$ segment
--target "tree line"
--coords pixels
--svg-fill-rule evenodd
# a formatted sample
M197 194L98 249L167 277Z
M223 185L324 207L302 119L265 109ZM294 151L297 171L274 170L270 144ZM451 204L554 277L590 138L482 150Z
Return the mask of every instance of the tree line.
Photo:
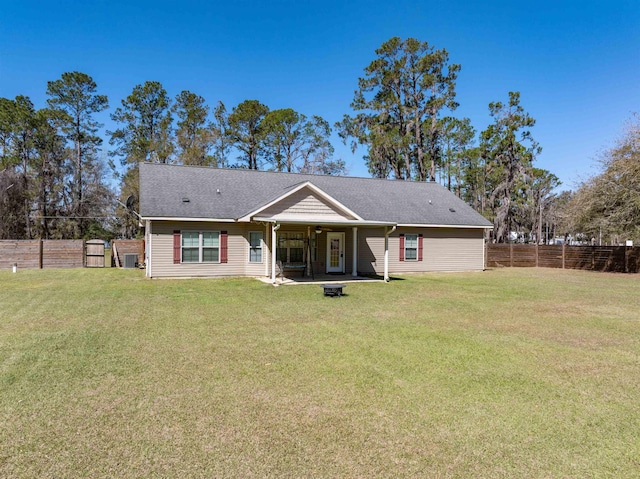
M334 149L330 141L332 127L320 116L309 117L290 108L273 110L256 100L243 101L229 111L220 100L212 111L203 97L185 90L172 99L158 81L148 81L135 87L110 116L117 128L106 132L111 147L107 157L101 154L102 139L97 133L103 126L96 121L95 116L109 107L107 96L98 94L96 82L86 73L68 72L47 85L47 107L37 110L27 96L18 96L14 100L0 97L0 239L46 238L135 237L139 232L139 221L135 214L139 206L138 164L145 161L214 167L263 168L283 172L336 175L346 173L344 161L333 158ZM118 192L110 188L109 173L119 178Z
M345 144L366 150L363 159L373 177L409 181L438 181L494 223L491 241L545 242L557 236L593 235L596 228L609 234L637 234L638 217L634 195L619 193L614 201L611 191L619 191L621 161L633 147L627 142L610 151L602 178L593 178L574 193L555 193L560 183L555 174L534 166L541 149L531 133L536 121L522 107L519 92L508 92L508 99L487 104L492 123L478 133L468 118L456 118L456 82L462 66L451 62L447 51L418 40L394 37L383 43L359 80L351 105L354 115L346 115L332 126L320 116L307 116L290 108L272 110L257 100L246 100L228 110L221 100L211 109L203 97L186 90L172 98L158 81L148 81L135 87L110 115L116 129L105 132L109 142L108 156L104 156L96 115L110 107L106 96L98 94L94 80L84 73L70 72L47 84L47 106L37 111L27 96L0 100L0 238L123 236L139 235L138 218L121 205L126 202L137 211L139 190L137 164L143 161L215 167L230 167L318 174L346 174L345 162L335 159L330 137L334 130ZM113 191L106 176L114 171L120 180L118 191ZM627 140L638 132L631 127Z

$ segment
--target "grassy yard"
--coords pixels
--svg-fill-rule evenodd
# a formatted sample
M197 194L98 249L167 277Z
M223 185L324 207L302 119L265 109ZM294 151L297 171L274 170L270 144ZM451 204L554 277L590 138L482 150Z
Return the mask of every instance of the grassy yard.
M157 477L412 477L457 478L640 477L640 275L616 275L544 269L503 269L481 273L415 275L389 283L348 285L343 298L324 298L318 285L274 288L254 280L146 280L139 270L85 269L0 272L0 478Z

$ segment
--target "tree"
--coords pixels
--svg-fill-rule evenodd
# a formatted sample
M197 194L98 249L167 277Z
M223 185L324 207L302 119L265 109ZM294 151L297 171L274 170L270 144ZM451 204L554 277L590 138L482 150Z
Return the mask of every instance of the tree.
M528 180L529 216L531 225L530 230L535 236L535 242L539 244L547 242L548 238L543 235L543 225L553 223L550 219L551 209L555 196L553 192L561 183L557 176L547 170L538 168L531 168Z
M494 118L494 123L481 133L481 150L487 165L487 180L490 185L489 207L494 224L493 237L495 242L508 242L513 216L513 201L516 187L533 163L535 156L542 150L533 139L529 129L535 125L535 120L527 114L520 105L520 92L509 92L509 103L493 102L489 104L490 115Z
M148 81L143 84L135 86L131 94L121 102L122 106L116 109L111 116L113 121L124 126L112 132L107 132L111 135L110 142L116 148L109 154L113 157L120 157L122 165L128 167L122 178L120 201L124 202L129 195L133 197L133 211L139 211L139 190L137 168L137 163L146 161L162 163L171 163L174 147L171 133L172 129L171 101L161 84L155 81ZM138 219L124 208L118 208L117 211L120 218L123 232L128 237L136 236L138 229Z
M262 120L270 110L267 106L262 104L257 100L246 100L234 108L229 116L229 135L232 139L236 148L240 151L242 155L240 159L246 162L249 169L257 170L259 165L259 158L262 153L264 138L264 132L260 125Z
M48 109L41 109L36 112L36 130L34 136L34 148L37 158L33 166L34 177L33 182L37 191L35 229L38 237L47 239L55 237L60 238L77 237L77 222L75 218L67 221L66 217L74 211L76 205L73 196L74 192L73 188L68 188L69 184L74 185L73 178L74 169L70 165L76 166L75 161L69 161L67 154L69 150L66 146L66 139L58 132L59 112ZM90 187L91 181L83 181L83 191ZM83 179L88 180L87 171L83 171ZM84 210L89 210L88 203L83 203ZM72 174L72 178L69 182L69 170ZM93 167L92 162L88 168L89 172ZM83 202L87 199L83 193Z
M108 100L106 95L97 95L97 85L91 77L83 73L77 72L65 72L59 80L48 82L47 91L49 108L56 114L59 125L64 135L74 146L74 171L71 185L72 195L71 213L75 216L75 237L82 237L88 223L85 217L89 213L83 202L84 185L83 180L83 171L86 165L97 162L97 150L103 140L96 134L101 125L92 116L108 108Z
M302 149L307 141L306 132L306 117L290 108L273 110L266 114L260 124L260 129L262 130L264 138L264 150L266 159L273 167L277 171L282 171L293 172L296 164L302 156Z
M306 144L302 147L302 165L299 172L310 174L332 175L336 176L346 174L346 167L344 161L340 159L333 159L334 149L329 139L331 134L331 128L328 122L319 116L314 116L305 124L304 135L307 140Z
M213 133L207 119L209 110L205 103L204 98L185 90L176 96L173 111L178 117L176 133L177 157L178 161L186 165L210 166L215 160L209 153L213 143Z
M123 165L134 165L140 162L148 161L162 163L169 163L173 154L174 146L171 140L171 128L172 124L171 107L171 101L161 84L155 81L148 81L141 85L135 86L131 94L121 102L122 106L116 109L110 118L115 122L124 126L112 132L107 132L111 135L110 144L117 146L112 152L112 156L120 156Z
M464 180L463 175L463 169L464 165L470 163L471 148L475 138L476 131L471 125L470 119L466 118L462 120L449 116L444 118L440 121L440 125L442 146L442 168L441 179L443 183L450 191L454 191L458 197L461 197L462 184Z
M4 189L1 193L7 196L7 203L3 202L5 210L1 212L6 216L2 228L16 239L32 238L32 225L31 210L33 194L32 188L33 166L36 155L34 148L34 138L36 131L36 112L32 102L28 97L20 95L13 100L3 99L0 103L0 126L2 142L1 171L5 172Z
M636 113L626 124L623 134L614 146L604 151L600 157L601 173L583 182L568 203L566 216L571 219L569 226L574 233L581 233L591 238L605 237L615 244L630 238L640 243L640 117Z
M358 144L368 147L366 158L369 169L374 176L392 175L397 179L412 179L435 181L436 169L441 155L440 151L442 128L439 118L442 111L455 109L455 82L461 65L449 64L449 56L446 50L438 50L428 44L412 38L405 40L395 37L383 43L376 51L377 57L365 70L365 77L358 80L359 88L356 92L351 107L359 113L354 117L346 116L336 125L343 140L353 139L352 146L353 151Z
M343 161L331 159L334 151L329 139L331 132L331 127L324 119L318 116L314 116L310 119L292 109L288 108L269 112L262 121L260 126L264 136L264 150L267 161L271 163L275 171L300 172L311 174L341 174L345 169Z
M231 135L231 129L229 123L229 115L224 104L220 100L215 108L213 113L214 119L212 124L213 150L214 164L220 168L228 166L228 157L233 147L234 141Z

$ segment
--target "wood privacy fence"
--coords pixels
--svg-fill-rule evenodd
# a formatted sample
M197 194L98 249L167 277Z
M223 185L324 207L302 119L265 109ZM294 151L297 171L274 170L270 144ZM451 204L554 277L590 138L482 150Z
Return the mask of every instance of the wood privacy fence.
M144 254L144 240L112 240L112 266L120 267L124 265L124 254L138 254L138 261L141 265L145 261Z
M539 267L577 269L606 272L619 272L640 273L640 247L612 246L582 246L548 245L498 244L486 244L486 267Z
M104 261L100 261L100 249L103 253L105 248L95 248L99 245L91 241L87 242L81 240L0 240L0 269L11 269L15 263L19 269L66 268L99 267L104 266ZM124 253L138 253L138 263L144 263L144 240L114 240L112 244L119 258L118 266L123 266Z
M85 263L85 246L83 240L0 240L0 269L12 268L15 263L19 269L48 268L76 268L83 267Z

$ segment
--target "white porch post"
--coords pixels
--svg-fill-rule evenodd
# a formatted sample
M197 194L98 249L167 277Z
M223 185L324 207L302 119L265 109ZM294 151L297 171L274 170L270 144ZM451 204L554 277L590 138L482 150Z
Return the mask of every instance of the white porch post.
M385 227L384 244L384 271L383 273L384 281L389 281L388 265L389 247L389 235L386 230L386 228Z
M265 226L264 242L263 246L265 269L264 276L269 278L270 274L270 261L267 260L266 254L268 242L267 238L269 238L269 226L268 222ZM268 248L269 254L269 259L273 253L273 244Z
M280 226L279 224L272 223L271 244L271 280L275 285L276 281L276 258L277 242L276 233Z
M309 277L311 276L311 242L310 244L311 238L311 228L309 225L307 228L307 237L306 241L307 247L305 252L306 260L306 276Z
M396 229L398 225L393 225L388 231L386 227L384 229L384 236L385 240L384 243L385 247L384 256L384 281L388 282L390 280L389 275L389 237Z
M352 275L353 277L357 277L357 265L358 261L357 254L358 250L357 246L358 242L358 230L357 226L352 228L353 232L353 247L352 270Z

